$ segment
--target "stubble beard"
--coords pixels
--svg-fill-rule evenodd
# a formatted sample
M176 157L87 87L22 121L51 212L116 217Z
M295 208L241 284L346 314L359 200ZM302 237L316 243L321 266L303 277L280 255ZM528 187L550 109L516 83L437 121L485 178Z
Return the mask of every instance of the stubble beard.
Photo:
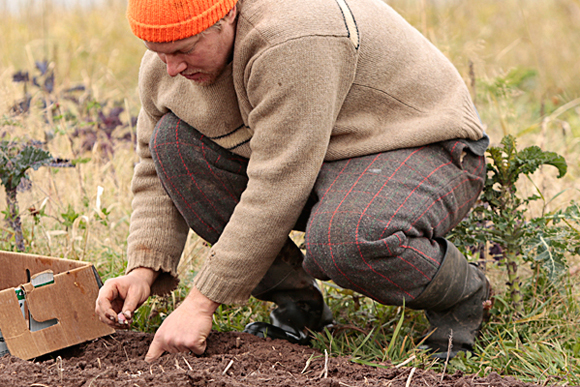
M201 71L197 71L192 74L192 77L197 77L198 79L187 77L185 77L199 86L205 87L213 85L220 76L224 72L225 66L224 66L216 70L211 72Z

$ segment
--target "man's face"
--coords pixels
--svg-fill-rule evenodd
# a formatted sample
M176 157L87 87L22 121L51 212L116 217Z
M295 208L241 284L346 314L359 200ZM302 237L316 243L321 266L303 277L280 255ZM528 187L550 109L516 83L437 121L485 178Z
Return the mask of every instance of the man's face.
M219 76L230 60L234 42L236 21L235 9L223 19L221 28L214 27L207 30L202 34L173 42L164 43L144 42L148 49L157 53L160 59L166 64L167 72L171 77L180 75L202 86L212 85Z

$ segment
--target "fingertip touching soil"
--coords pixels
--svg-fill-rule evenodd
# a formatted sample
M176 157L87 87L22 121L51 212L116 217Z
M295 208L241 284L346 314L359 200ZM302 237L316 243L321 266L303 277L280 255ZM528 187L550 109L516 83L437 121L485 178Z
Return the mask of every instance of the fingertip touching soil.
M292 387L296 386L353 387L381 386L390 387L419 387L442 386L465 387L530 387L535 385L521 382L511 377L501 377L495 372L483 378L459 373L442 376L431 371L409 368L378 368L354 363L343 357L328 357L309 347L292 344L282 340L261 339L250 334L235 332L213 332L208 341L206 353L202 356L187 354L166 354L150 365L143 360L153 335L137 332L119 331L114 334L37 359L25 361L9 355L0 358L0 387L105 387L118 386L141 387L182 387L197 386L238 387L245 386L260 387L267 386Z

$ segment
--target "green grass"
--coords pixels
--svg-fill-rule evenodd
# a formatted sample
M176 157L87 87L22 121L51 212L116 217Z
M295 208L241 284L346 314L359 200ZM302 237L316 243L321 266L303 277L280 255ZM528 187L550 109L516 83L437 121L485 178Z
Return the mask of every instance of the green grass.
M0 135L25 139L48 140L47 147L57 157L90 160L69 169L42 168L31 173L32 189L18 194L27 252L94 262L104 280L124 273L131 206L130 184L133 166L137 159L131 142L119 140L122 135L134 135L132 126L125 127L110 141L99 137L93 150L81 151L81 139L73 136L74 129L92 127L100 103L106 113L116 105L126 108L119 118L126 123L138 113L137 74L144 45L130 33L124 14L125 0L105 0L98 8L60 8L46 0L15 15L2 14L0 48ZM542 149L559 153L569 161L568 175L556 181L553 170L546 168L518 182L518 189L524 196L540 190L545 198L529 209L530 217L559 209L580 196L580 67L576 64L580 55L580 5L579 0L543 1L503 0L466 1L393 0L388 2L448 56L465 79L494 145L507 133L516 136L520 146L539 145ZM485 375L493 372L540 384L580 385L580 343L577 336L580 319L579 257L567 258L572 271L553 284L542 282L528 266L520 268L525 312L514 318L505 299L506 274L491 261L486 263L497 297L491 320L483 327L476 356L454 358L447 365L432 360L417 347L428 325L422 312L383 305L329 283L321 286L338 324L333 331L314 334L313 346L332 355L348 356L355 362L379 367L398 364L449 372L460 371ZM136 314L134 328L152 333L187 293L189 285L208 248L196 235L190 235L179 268L181 286L167 298L153 297ZM10 108L23 97L23 85L12 82L12 75L20 70L35 74L35 62L47 60L56 75L54 93L30 88L33 109L26 115L15 115ZM250 321L266 321L273 305L252 299L244 306L220 306L214 317L215 331L241 330ZM0 227L0 249L14 250L13 234L3 223ZM67 89L82 84L87 88L74 94L79 103L66 99ZM115 155L109 158L100 151L110 145ZM47 116L43 101L58 114ZM7 0L0 0L0 10L5 9ZM34 217L31 207L42 212ZM4 192L0 192L0 203L4 203Z

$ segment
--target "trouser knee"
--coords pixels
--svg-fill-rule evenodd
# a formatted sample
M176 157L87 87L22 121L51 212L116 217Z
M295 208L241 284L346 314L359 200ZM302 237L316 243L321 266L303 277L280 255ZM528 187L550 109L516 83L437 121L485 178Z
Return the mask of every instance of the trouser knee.
M195 129L171 113L166 113L159 122L153 131L150 143L150 150L157 174L167 193L191 229L198 235L210 243L216 243L247 185L247 160L226 150L208 139Z
M341 287L350 289L367 296L382 304L391 305L402 305L411 301L422 293L437 271L444 254L444 249L437 241L424 237L409 237L400 231L376 241L362 241L333 245L326 243L310 243L304 264L305 270L316 278L327 280L331 280Z

